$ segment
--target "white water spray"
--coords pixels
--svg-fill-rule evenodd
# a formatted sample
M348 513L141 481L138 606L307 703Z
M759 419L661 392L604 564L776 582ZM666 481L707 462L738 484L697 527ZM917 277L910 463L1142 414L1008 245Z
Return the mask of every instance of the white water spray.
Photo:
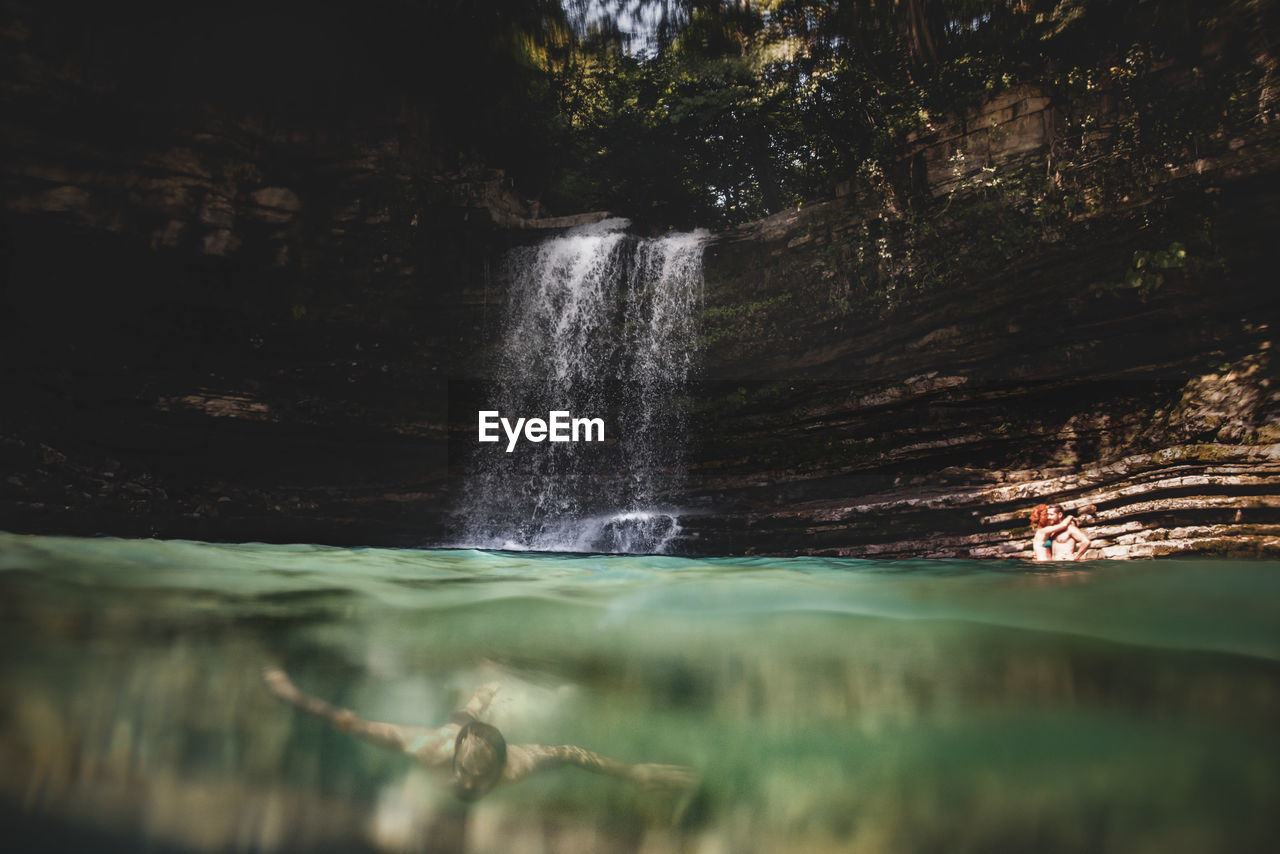
M681 528L670 498L683 482L687 438L683 395L695 362L696 316L702 289L702 249L708 233L702 231L642 240L626 235L627 220L611 219L512 253L510 260L510 298L492 384L486 395L492 409L520 416L564 409L577 417L605 417L608 441L599 446L575 444L523 444L512 453L477 451L461 502L459 527L463 544L476 547L631 553L663 552Z

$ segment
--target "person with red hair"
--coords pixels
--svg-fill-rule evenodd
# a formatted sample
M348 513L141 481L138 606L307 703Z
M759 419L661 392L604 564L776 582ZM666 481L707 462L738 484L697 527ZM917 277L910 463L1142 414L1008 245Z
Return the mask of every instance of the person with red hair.
M1091 541L1076 524L1075 517L1066 515L1060 504L1039 504L1031 511L1031 522L1035 530L1033 541L1033 553L1036 561L1078 561L1091 545Z

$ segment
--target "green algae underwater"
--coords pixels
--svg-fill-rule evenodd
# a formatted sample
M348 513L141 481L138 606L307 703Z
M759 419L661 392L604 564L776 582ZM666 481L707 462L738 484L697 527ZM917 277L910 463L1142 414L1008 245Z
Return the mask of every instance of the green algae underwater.
M1280 563L1216 559L1036 565L1009 562L649 557L470 551L425 551L0 535L0 818L20 850L598 852L985 851L1268 851L1280 828ZM277 700L262 686L261 669L281 664L302 689L371 719L426 726L441 725L480 683L501 684L488 715L511 743L574 744L624 761L689 765L701 781L690 792L650 790L574 768L560 768L496 790L475 805L460 804L442 780L410 759L353 739Z

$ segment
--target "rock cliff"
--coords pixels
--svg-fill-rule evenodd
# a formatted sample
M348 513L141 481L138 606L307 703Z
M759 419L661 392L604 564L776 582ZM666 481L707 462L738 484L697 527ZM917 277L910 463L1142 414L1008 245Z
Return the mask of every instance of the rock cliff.
M691 402L698 439L684 495L684 550L903 556L1028 556L1027 510L1040 500L1098 507L1088 524L1100 558L1191 552L1280 553L1280 428L1271 349L1277 296L1271 255L1280 208L1280 153L1274 123L1221 134L1214 146L1159 165L1140 192L1113 193L1090 179L1108 159L1070 166L1062 152L1077 108L1050 92L1022 86L962 118L941 119L904 140L900 162L841 182L839 197L719 234L707 250L701 379ZM457 493L459 460L449 455L449 382L482 376L504 302L503 251L582 217L555 218L520 197L506 177L438 143L429 117L403 105L350 128L198 103L168 112L144 107L112 81L50 58L21 21L6 24L0 179L3 206L5 406L0 411L0 529L30 532L399 545L440 543ZM1074 188L1053 211L1026 188L1045 181ZM1076 145L1106 143L1106 109Z
M850 197L786 213L724 235L708 252L705 320L707 397L700 408L702 445L685 503L702 509L685 521L690 547L712 551L798 551L847 556L1030 557L1029 509L1040 501L1098 508L1086 522L1098 557L1139 557L1194 551L1275 554L1280 543L1280 391L1273 386L1272 345L1278 296L1269 254L1280 204L1273 131L1223 141L1215 157L1167 166L1145 194L1046 223L992 204L990 186L965 184L974 158L993 178L1052 168L1054 110L1040 92L997 98L969 119L968 138L953 125L905 155L922 168L927 195L948 199L927 222L896 218Z
M0 32L6 59L0 85L0 191L4 244L4 407L0 409L0 527L20 531L195 538L417 543L442 513L448 377L476 373L489 303L500 300L487 271L509 240L500 229L535 225L540 211L514 194L509 179L438 142L429 116L407 105L371 106L358 124L341 123L342 102L318 117L255 103L249 107L165 91L164 68L150 68L136 81L59 29L57 14L22 7ZM101 37L95 44L137 44L162 57L170 49L122 19L128 38ZM214 88L237 69L212 68Z

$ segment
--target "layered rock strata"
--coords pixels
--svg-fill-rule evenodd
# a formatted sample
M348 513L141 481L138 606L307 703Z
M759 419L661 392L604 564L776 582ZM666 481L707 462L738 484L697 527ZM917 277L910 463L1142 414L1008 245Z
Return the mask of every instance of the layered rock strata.
M704 553L752 552L900 556L1027 556L1031 536L1022 519L1035 502L1094 503L1095 556L1124 557L1207 551L1277 554L1277 397L1270 354L1277 297L1270 255L1280 211L1280 153L1273 125L1236 130L1204 150L1160 165L1145 192L1104 198L1087 187L1079 208L1049 216L1018 201L1018 180L1056 176L1065 105L1042 89L1020 88L959 119L939 120L905 142L901 162L920 215L884 189L851 177L838 198L722 233L707 250L701 381L690 402L698 438L682 504L685 550ZM400 545L442 544L460 485L449 442L449 382L483 376L505 302L504 249L600 215L556 218L518 196L502 173L440 152L426 117L405 109L357 129L323 129L194 103L165 113L144 109L111 82L41 56L21 23L0 29L7 59L0 133L5 270L0 423L0 529L31 532ZM1085 187L1083 166L1062 176Z
M1280 201L1280 177L1268 163L1276 141L1264 133L1190 174L1175 167L1151 197L1077 219L1004 262L978 256L974 245L988 223L968 219L964 200L934 222L935 233L900 242L877 259L867 245L867 214L845 199L784 214L725 235L708 253L705 321L707 394L697 432L706 438L690 475L688 548L712 551L800 552L849 556L1031 557L1028 512L1035 503L1097 504L1097 515L1084 520L1095 542L1089 556L1113 558L1204 552L1275 555L1280 548L1280 392L1273 383L1272 347L1278 295L1267 261ZM903 290L892 266L913 263L950 263L959 275L936 277L929 289ZM1174 245L1156 274L1140 265Z

